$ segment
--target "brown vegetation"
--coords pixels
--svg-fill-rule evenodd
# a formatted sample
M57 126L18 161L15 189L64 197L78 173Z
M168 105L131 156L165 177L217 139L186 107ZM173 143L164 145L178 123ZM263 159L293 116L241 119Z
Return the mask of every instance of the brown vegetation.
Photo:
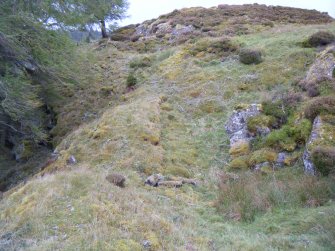
M305 117L311 120L315 120L313 119L320 114L335 114L335 97L331 96L326 96L324 97L320 97L313 100L311 101L313 102L309 103L305 109Z
M335 35L330 32L324 31L319 31L310 36L307 40L303 42L303 45L306 47L314 47L327 45L335 41Z
M257 215L265 213L275 207L288 206L321 206L334 196L330 184L315 177L301 175L285 176L277 174L269 176L262 176L261 174L249 173L242 174L236 179L227 178L226 174L221 175L221 181L219 185L219 196L217 202L218 209L223 212L228 219L247 221L253 221Z
M312 160L317 169L322 175L327 176L327 175L335 173L335 147L326 147L318 146L313 150L311 154L312 156Z
M246 64L258 64L262 62L262 56L261 52L257 50L247 49L242 49L239 54L239 58L241 63Z
M116 186L124 188L125 187L125 183L126 179L123 175L117 173L113 173L109 175L106 178L107 182L108 181L112 184L116 185Z

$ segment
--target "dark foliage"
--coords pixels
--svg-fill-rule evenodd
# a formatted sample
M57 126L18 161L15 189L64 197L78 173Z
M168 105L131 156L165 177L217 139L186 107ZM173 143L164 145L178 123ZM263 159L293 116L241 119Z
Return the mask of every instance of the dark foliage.
M320 114L335 114L335 97L331 96L327 96L323 97L320 97L315 99L310 103L309 103L305 109L305 117L313 121L315 117L319 115Z
M251 49L242 49L239 54L239 58L241 63L246 64L258 64L262 62L262 55L260 51Z
M130 73L127 78L127 87L132 87L136 85L138 81L137 80L137 79L134 75L133 73Z
M317 169L322 175L326 176L330 174L335 173L335 147L322 147L320 146L315 148L312 152L312 160L314 164Z
M320 31L316 33L315 33L309 37L306 41L303 42L303 46L306 47L314 47L323 46L331 43L335 41L335 35L329 32L325 31Z

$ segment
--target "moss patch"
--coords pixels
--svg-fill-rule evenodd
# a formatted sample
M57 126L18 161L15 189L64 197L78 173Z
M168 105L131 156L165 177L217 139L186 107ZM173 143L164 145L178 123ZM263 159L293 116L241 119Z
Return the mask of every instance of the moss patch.
M262 114L260 115L259 115L249 118L247 122L247 126L249 131L254 134L257 133L257 129L260 128L270 128L274 122L274 118L271 116L267 116Z
M247 155L250 151L250 146L249 142L243 141L239 142L237 142L233 145L231 147L229 151L229 154L235 157L243 155Z
M256 151L252 153L249 161L251 165L254 165L265 162L275 162L277 159L277 153L271 149L269 148L265 148Z
M233 159L229 164L229 168L232 170L240 169L243 170L247 170L249 167L249 163L248 156L240 156L240 157Z

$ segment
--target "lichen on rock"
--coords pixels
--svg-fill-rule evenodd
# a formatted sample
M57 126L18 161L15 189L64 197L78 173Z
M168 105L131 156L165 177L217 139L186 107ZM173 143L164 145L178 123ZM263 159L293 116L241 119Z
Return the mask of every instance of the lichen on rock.
M240 141L246 141L248 142L253 138L248 131L247 122L249 118L256 116L260 114L260 105L256 104L252 104L247 106L240 109L236 110L231 116L225 126L226 132L228 133L230 140L230 144L231 146Z

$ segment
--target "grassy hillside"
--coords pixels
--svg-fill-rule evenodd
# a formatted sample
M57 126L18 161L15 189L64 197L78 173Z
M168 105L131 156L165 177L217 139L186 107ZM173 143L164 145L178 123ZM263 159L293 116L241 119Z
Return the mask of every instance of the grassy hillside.
M259 104L277 99L287 93L299 93L303 98L292 113L292 117L299 116L312 99L297 84L306 74L321 49L303 47L302 42L319 30L335 33L335 22L312 24L281 22L275 19L271 25L258 24L250 25L251 33L232 33L227 37L219 32L227 29L227 23L216 26L219 36L204 35L188 38L183 43L170 44L166 40L110 41L104 40L78 48L86 55L82 65L93 71L92 81L72 95L72 101L66 104L58 117L58 123L55 129L58 159L47 166L41 174L5 193L0 203L0 250L221 250L333 250L335 246L335 207L334 201L335 190L334 175L313 177L303 174L302 151L298 143L292 154L297 157L283 169L256 172L247 167L243 170L231 169L231 161L229 139L224 126L233 111L248 104ZM144 186L145 178L154 173L161 173L166 176L194 178L199 181L198 186L185 185L180 188L173 188ZM245 48L261 51L263 60L260 64L244 65L239 60L238 51ZM116 172L126 176L126 188L120 188L108 182L105 176ZM277 154L280 150L261 141L252 146L250 160L258 150L269 149ZM321 90L320 97L335 95L331 86ZM76 164L69 164L69 156L75 156Z

